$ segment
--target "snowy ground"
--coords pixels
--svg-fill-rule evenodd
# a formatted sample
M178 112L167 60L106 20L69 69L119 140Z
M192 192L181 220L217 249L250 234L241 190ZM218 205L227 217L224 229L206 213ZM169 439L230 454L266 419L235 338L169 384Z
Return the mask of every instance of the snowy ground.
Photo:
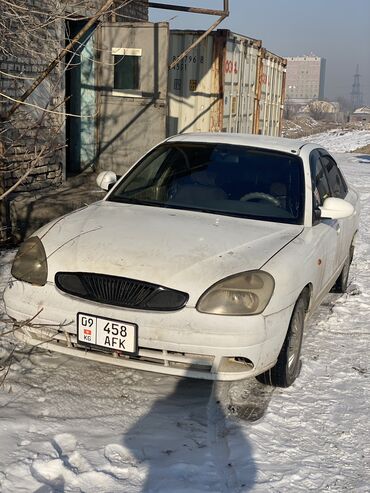
M285 390L274 390L251 381L240 383L213 385L209 382L187 380L101 365L25 347L16 349L10 370L0 390L0 491L4 493L31 492L39 493L62 492L158 492L162 493L247 492L305 492L309 491L370 492L370 447L369 424L370 384L369 374L370 258L370 157L338 153L337 158L347 177L361 192L363 209L361 232L351 273L352 281L348 295L329 295L307 328L304 345L302 374L293 387ZM349 136L343 135L338 144L335 134L327 133L322 142L334 151L344 150L370 143L370 136L358 132ZM1 260L0 290L6 285L13 252L2 252ZM11 336L0 338L0 361L5 362L13 347ZM0 330L9 330L11 326L0 322ZM0 383L5 371L0 369Z
M329 151L342 153L354 151L369 144L369 138L370 130L354 130L334 129L327 132L312 135L300 139L300 140L312 142L321 145L329 150Z

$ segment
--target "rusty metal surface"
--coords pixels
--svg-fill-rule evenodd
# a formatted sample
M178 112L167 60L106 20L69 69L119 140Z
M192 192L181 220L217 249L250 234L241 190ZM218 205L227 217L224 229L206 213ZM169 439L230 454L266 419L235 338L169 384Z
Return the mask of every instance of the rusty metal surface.
M253 133L253 129L255 109L255 104L258 86L256 82L258 69L258 57L261 47L262 42L251 38L230 32L227 38L226 50L224 62L224 85L223 89L224 101L223 130L228 132L249 133Z
M211 89L212 93L217 94L218 96L210 111L210 122L209 131L214 132L221 132L223 124L224 104L223 92L224 82L224 62L226 50L226 39L223 31L222 30L218 36L218 32L214 38L212 74Z
M280 117L279 132L279 136L281 136L282 132L282 125L283 121L284 107L286 91L286 76L287 78L286 65L283 74L283 78L281 96L281 102Z
M169 70L171 70L178 63L182 60L198 45L228 16L222 16L214 22L207 31L206 31L182 52L169 66Z
M286 59L285 59L265 50L261 58L262 66L262 70L260 78L260 88L261 94L259 102L259 113L257 113L258 123L258 132L267 135L276 136L280 135L282 112L282 107L284 99L284 81L286 70Z
M176 133L205 131L218 132L259 133L274 136L280 135L284 92L285 60L263 48L261 41L224 30L217 30L201 40L182 62L177 62L169 74L169 103L168 136ZM176 61L178 53L187 45L192 43L204 33L203 31L177 31L171 31L169 61Z

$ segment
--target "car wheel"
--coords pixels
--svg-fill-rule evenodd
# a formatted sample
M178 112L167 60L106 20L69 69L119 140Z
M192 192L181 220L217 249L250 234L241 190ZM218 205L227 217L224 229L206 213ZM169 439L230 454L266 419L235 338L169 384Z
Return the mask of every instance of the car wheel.
M331 290L331 292L340 293L345 293L347 289L348 285L348 281L350 268L354 252L354 248L352 245L351 248L341 272L336 282Z
M305 316L306 312L306 299L302 295L297 301L293 311L286 337L276 363L275 366L255 378L262 383L278 387L289 387L295 380L299 374L301 367L301 363L300 358L304 327Z

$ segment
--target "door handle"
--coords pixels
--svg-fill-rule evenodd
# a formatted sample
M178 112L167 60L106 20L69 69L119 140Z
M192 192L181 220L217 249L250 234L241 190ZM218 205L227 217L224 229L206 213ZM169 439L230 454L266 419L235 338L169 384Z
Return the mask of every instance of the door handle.
M337 223L335 227L337 234L339 234L341 230L340 225Z

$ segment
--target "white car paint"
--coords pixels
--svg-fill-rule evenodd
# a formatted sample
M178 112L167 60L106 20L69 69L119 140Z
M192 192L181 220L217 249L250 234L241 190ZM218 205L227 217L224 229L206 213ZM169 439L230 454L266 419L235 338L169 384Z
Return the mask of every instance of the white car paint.
M194 306L202 293L217 281L232 274L239 273L241 262L245 271L259 268L277 252L302 232L303 226L252 220L183 210L177 210L101 201L62 219L53 228L53 234L47 233L42 240L49 261L48 281L53 283L56 272L66 270L66 259L69 272L87 271L128 277L172 287L190 293L190 298L187 306ZM63 237L63 248L59 247ZM248 253L253 251L253 257Z
M325 219L312 225L312 188L308 154L318 146L297 141L256 136L217 134L188 134L170 138L167 142L218 142L272 149L300 156L303 161L305 181L305 207L304 224L298 225L247 219L206 213L109 202L110 191L104 200L52 222L34 234L42 240L48 260L48 280L46 286L36 286L14 279L10 282L5 294L7 314L19 321L32 319L31 327L19 331L19 337L28 342L78 356L146 370L211 379L232 380L259 374L274 365L284 340L295 303L305 286L310 286L310 306L312 311L331 287L341 271L358 225L358 196L351 189L345 199L354 206L355 213L344 219ZM99 304L69 295L57 289L54 283L54 274L60 270L74 272L79 271L101 273L143 280L189 293L189 300L185 308L174 312L143 311ZM200 313L194 308L201 294L216 282L230 275L260 268L275 278L275 288L272 298L262 314L250 316L223 316ZM138 324L140 360L112 354L85 351L74 347L76 340L76 315L78 311ZM36 323L45 325L41 329L32 327ZM235 358L245 358L249 361L236 361ZM59 325L60 331L49 327Z

